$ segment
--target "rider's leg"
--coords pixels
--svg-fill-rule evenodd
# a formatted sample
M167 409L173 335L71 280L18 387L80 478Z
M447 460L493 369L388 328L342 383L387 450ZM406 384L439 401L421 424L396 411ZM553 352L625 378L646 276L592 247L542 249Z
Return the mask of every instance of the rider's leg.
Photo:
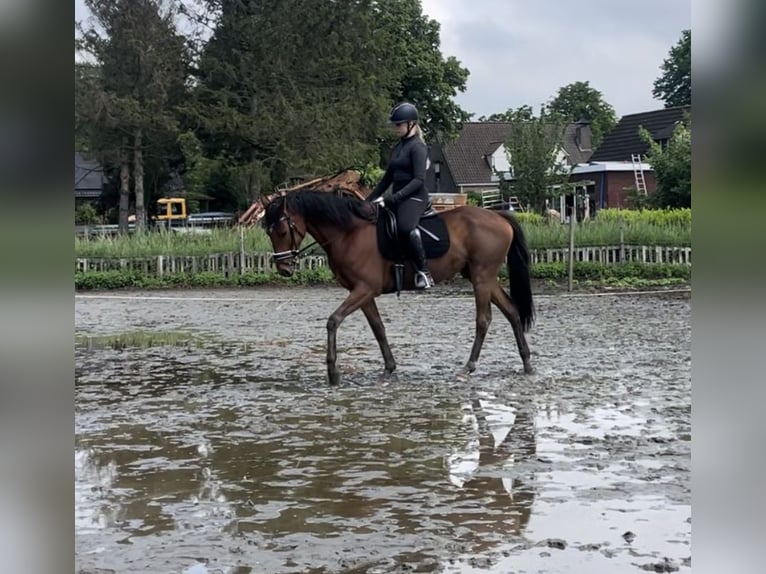
M415 265L417 270L415 278L415 284L417 288L424 289L428 289L434 285L434 281L428 269L426 257L421 235L417 227L420 218L426 206L425 202L419 201L417 197L406 200L397 211L397 220L400 237L406 237L411 248Z

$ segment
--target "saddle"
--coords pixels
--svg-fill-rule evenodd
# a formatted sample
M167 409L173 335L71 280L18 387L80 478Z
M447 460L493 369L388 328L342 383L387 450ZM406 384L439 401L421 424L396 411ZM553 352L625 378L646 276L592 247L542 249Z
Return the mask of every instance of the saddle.
M396 216L394 212L383 206L378 206L377 219L377 241L380 252L385 259L398 263L403 262L410 259L408 239L398 236ZM446 254L450 246L450 240L447 228L441 216L429 205L428 209L424 212L419 221L418 225L427 259L435 259Z

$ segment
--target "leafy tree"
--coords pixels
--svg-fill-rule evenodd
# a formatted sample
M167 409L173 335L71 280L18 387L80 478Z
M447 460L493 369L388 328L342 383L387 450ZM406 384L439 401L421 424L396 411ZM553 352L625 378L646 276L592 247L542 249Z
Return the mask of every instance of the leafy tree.
M464 91L469 73L454 57L444 58L440 50L440 24L423 14L420 0L379 0L373 3L374 41L381 55L381 65L385 73L393 76L389 96L391 102L408 101L416 104L423 119L422 123L427 138L439 141L449 140L457 135L461 123L469 119L470 115L452 100L458 91Z
M642 138L651 146L645 157L646 161L652 165L657 183L657 190L649 200L654 206L662 208L691 208L691 126L687 117L684 122L678 124L665 148L652 139L651 135L645 128L640 130Z
M523 105L516 109L510 108L505 112L501 113L494 113L487 117L481 116L477 121L484 122L501 122L528 121L534 119L534 111L532 107L528 105Z
M419 107L428 136L449 137L468 116L451 100L457 90L464 90L467 73L453 58L444 59L439 50L439 24L423 16L419 0L359 0L352 2L318 2L311 0L262 0L254 3L237 0L203 0L206 14L214 14L212 37L200 46L194 100L185 110L208 157L226 157L250 199L258 196L262 188L270 188L293 177L331 172L350 166L362 166L377 160L391 135L384 122L393 103L403 100L413 101ZM305 16L302 27L295 26L295 13ZM186 0L186 13L193 13L193 0Z
M218 15L212 36L200 52L194 103L186 109L188 115L201 123L198 135L209 156L226 156L238 172L249 197L255 199L263 187L271 188L293 176L333 171L348 165L363 164L375 156L376 139L386 111L390 106L387 95L391 82L381 81L380 55L372 43L371 0L355 2L316 2L309 0L264 0L256 3L230 0L207 0L207 7ZM305 26L295 26L295 14L305 15Z
M137 229L146 225L145 196L146 160L145 153L158 154L169 143L174 142L177 129L175 107L185 95L185 59L184 40L175 30L173 5L159 0L84 0L97 23L89 27L79 25L81 34L76 47L89 55L92 63L76 68L76 95L80 96L76 108L76 121L80 122L80 134L89 133L91 148L109 162L118 164L121 184L119 221L121 230L127 230L128 197L132 165Z
M683 30L680 38L675 46L671 48L667 57L661 66L662 74L655 80L652 93L654 97L664 102L666 107L686 106L691 104L691 30Z
M591 87L588 81L578 81L560 88L557 94L548 105L548 111L559 115L568 122L574 122L584 119L589 121L592 134L592 143L595 149L603 140L604 136L612 130L617 122L616 113L612 106L605 101L601 92Z
M542 107L538 117L529 117L529 107L523 107L515 112L511 112L508 118L513 124L509 135L505 143L508 153L508 158L513 171L510 189L524 203L530 206L533 211L544 212L545 200L554 194L552 187L565 184L569 174L566 167L558 163L558 159L565 123L560 116L554 114Z

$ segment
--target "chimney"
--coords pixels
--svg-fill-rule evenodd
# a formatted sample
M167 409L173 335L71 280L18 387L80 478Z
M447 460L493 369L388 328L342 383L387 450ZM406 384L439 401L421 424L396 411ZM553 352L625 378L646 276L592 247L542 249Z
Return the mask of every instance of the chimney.
M590 127L590 121L581 117L576 123L576 128L575 141L579 150L583 152L592 151L592 133Z

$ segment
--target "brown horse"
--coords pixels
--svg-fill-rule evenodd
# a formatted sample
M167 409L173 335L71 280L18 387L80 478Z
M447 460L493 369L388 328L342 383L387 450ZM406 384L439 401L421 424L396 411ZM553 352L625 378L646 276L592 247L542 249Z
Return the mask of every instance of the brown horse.
M328 319L326 359L330 384L338 384L341 376L336 363L336 333L343 320L359 308L363 311L378 342L384 359L386 376L394 372L396 365L375 300L379 295L396 291L394 261L384 257L379 246L377 219L385 211L357 198L312 190L298 190L264 200L265 210L264 224L274 249L273 255L278 272L284 276L292 276L294 259L301 254L300 246L308 234L326 251L329 265L339 283L351 293ZM491 211L478 207L466 206L453 209L427 219L440 219L448 236L439 238L449 248L436 258L429 257L429 268L436 282L448 280L460 273L473 283L476 308L476 332L469 358L461 372L474 372L491 319L491 303L497 306L511 324L525 372L531 373L530 353L524 333L532 326L534 309L529 273L529 256L523 232L516 219L509 213ZM510 295L499 285L498 274L504 262L509 266ZM406 263L403 275L403 290L414 290L413 265Z

